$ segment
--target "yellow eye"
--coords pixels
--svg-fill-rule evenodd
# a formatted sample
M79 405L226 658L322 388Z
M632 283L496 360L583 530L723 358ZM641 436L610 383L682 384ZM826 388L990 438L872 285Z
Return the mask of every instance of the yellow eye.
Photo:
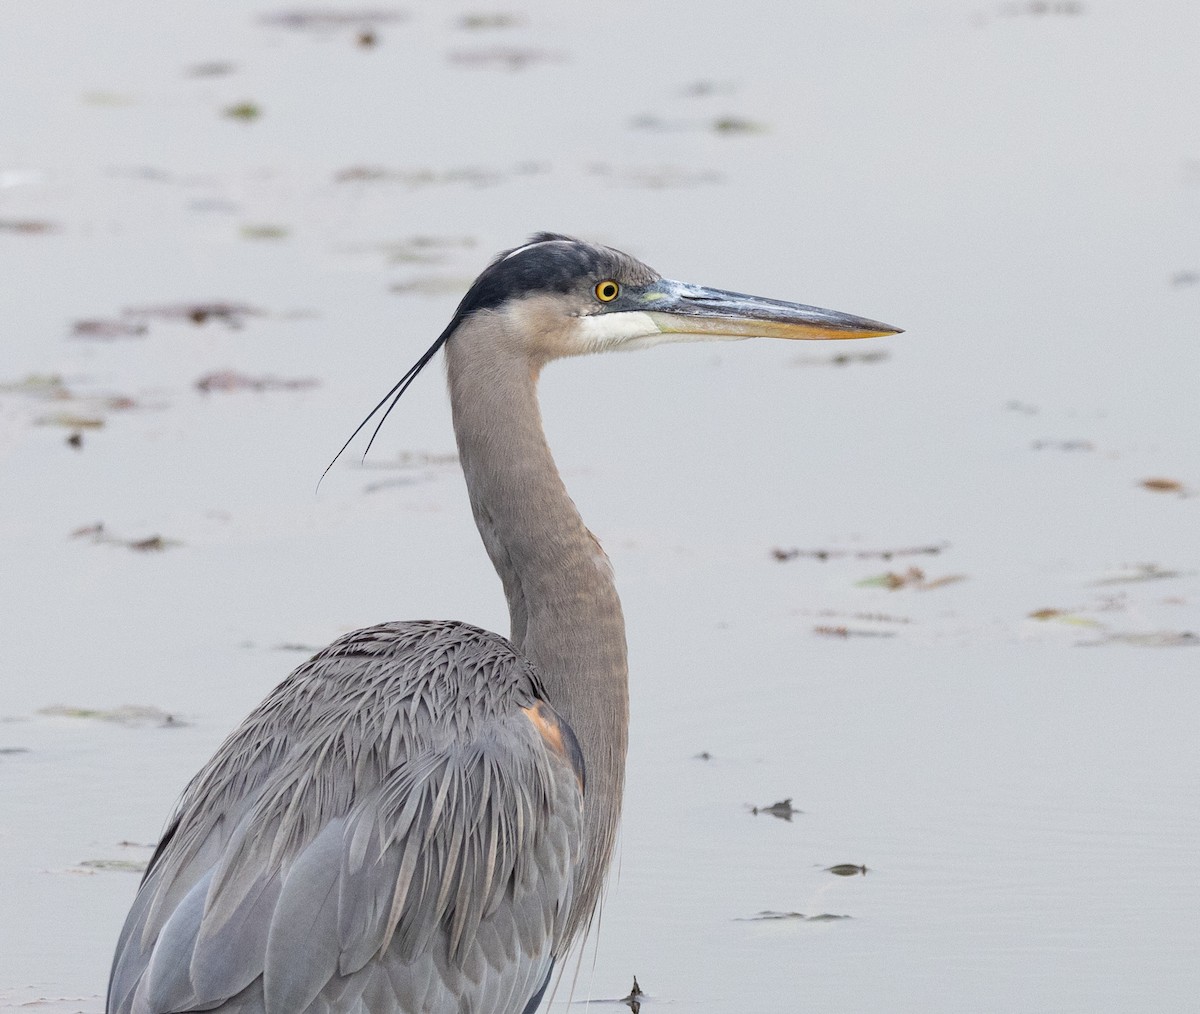
M615 280L610 279L599 282L596 286L594 291L597 298L603 302L610 302L616 298L620 291L618 283Z

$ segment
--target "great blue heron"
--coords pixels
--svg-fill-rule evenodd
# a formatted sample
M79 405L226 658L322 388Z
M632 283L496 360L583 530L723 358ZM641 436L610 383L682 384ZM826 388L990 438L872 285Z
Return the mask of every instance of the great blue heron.
M445 331L377 408L391 407L439 348L445 347L455 432L475 520L502 583L512 619L510 639L453 620L386 623L345 635L295 670L233 733L188 786L149 865L117 946L108 992L107 1011L163 1014L186 1011L531 1014L540 1002L555 962L592 918L616 836L624 779L628 708L625 627L608 560L567 496L542 433L535 387L541 367L554 358L668 342L750 337L849 338L898 333L898 328L841 313L666 280L628 254L544 232L495 259L472 285Z

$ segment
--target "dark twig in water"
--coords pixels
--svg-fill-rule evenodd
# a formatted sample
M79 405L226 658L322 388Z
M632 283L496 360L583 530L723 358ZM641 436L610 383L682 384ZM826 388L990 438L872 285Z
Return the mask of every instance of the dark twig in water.
M839 549L803 549L797 548L785 549L777 547L772 550L772 557L779 562L786 562L799 558L808 558L823 562L828 560L846 558L891 560L896 557L919 555L936 555L950 548L948 541L943 543L893 549L871 549L861 550Z
M633 979L633 984L629 994L620 1001L631 1008L633 1014L639 1014L641 1007L641 998L645 995L638 982L635 975Z
M751 806L750 811L753 815L766 814L790 822L793 815L804 813L792 806L792 798L789 797L764 807Z

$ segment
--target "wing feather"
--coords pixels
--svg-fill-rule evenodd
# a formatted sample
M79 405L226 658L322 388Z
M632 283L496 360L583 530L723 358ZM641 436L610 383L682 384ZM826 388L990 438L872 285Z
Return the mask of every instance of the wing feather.
M207 1009L285 1014L340 1010L464 1011L503 1014L526 1005L563 947L582 826L582 774L546 743L528 717L530 707L542 708L535 671L501 638L461 624L386 624L344 637L301 667L254 712L191 783L126 922L110 980L109 1011L152 1014Z

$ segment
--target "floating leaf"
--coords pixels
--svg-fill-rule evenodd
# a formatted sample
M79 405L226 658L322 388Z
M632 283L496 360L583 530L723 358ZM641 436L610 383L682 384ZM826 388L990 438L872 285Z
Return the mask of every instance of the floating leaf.
M120 859L95 859L82 861L78 865L84 868L105 871L143 873L147 867L147 862L143 861Z
M799 912L792 911L788 912L765 910L759 912L752 916L740 918L734 921L776 921L789 920L809 922L826 922L850 919L850 915L842 915L827 913L822 913L809 916Z
M813 632L817 635L843 638L858 637L864 637L887 638L896 636L895 631L867 629L865 628L854 628L843 626L818 625L813 627Z
M823 562L832 559L849 558L890 560L896 557L919 555L936 555L950 548L950 544L945 542L920 546L896 548L851 550L839 548L803 549L796 548L790 549L772 548L772 557L781 563L802 557L814 559Z
M399 9L371 8L353 9L313 9L303 8L262 15L259 20L264 24L291 29L326 31L339 28L400 22L407 18L407 14Z
M236 71L236 64L224 61L209 61L190 66L186 71L188 77L212 77L228 75Z
M219 301L174 304L136 308L127 308L123 312L126 317L143 320L155 318L172 321L189 321L197 326L218 321L233 329L240 329L248 316L264 316L266 312L249 304Z
M49 425L65 427L73 430L92 429L97 429L104 426L104 418L89 416L83 416L67 412L61 412L39 417L34 421L38 425Z
M764 133L768 128L763 124L740 117L730 116L715 120L711 126L716 133L729 134Z
M98 720L131 727L153 726L158 727L182 727L191 724L155 707L128 705L109 710L57 705L51 705L38 710L38 714L53 717Z
M76 321L72 328L72 336L79 338L106 340L131 337L143 337L148 331L147 325L143 322L126 318L117 319L87 319Z
M967 579L962 575L948 575L929 580L920 568L911 567L903 573L890 572L864 579L855 584L859 587L882 587L892 591L904 588L912 588L919 591L932 590Z
M1158 631L1154 632L1128 633L1114 632L1097 641L1081 642L1081 646L1097 646L1112 643L1120 643L1138 647L1161 648L1186 647L1200 646L1200 636L1188 631Z
M288 379L265 376L254 377L231 370L222 370L204 375L195 382L196 388L205 393L218 392L288 390L300 390L318 386L319 381L311 378L294 378Z
M1090 452L1096 450L1093 441L1082 439L1056 440L1042 439L1033 442L1030 446L1035 450L1052 449L1067 452Z
M290 231L287 226L275 224L246 224L241 227L240 232L241 238L256 240L279 240L287 238Z
M259 118L263 114L261 109L256 103L245 101L226 107L221 113L226 117L247 122L251 122Z
M890 354L887 350L878 349L862 352L840 352L823 356L798 356L791 360L793 365L829 365L841 367L855 363L873 363L886 361L890 358Z
M71 534L72 538L88 537L93 544L107 544L116 545L142 552L156 552L182 545L179 541L169 539L156 535L141 539L123 539L109 533L102 522L74 530Z
M1088 627L1099 627L1103 625L1096 620L1059 609L1048 608L1037 610L1028 614L1029 618L1044 622L1052 620L1061 623L1075 626Z
M52 222L41 220L15 219L0 219L0 232L10 232L19 234L32 235L43 234L55 231L57 227Z
M1153 492L1172 493L1180 495L1188 495L1188 491L1184 485L1177 480L1163 477L1155 477L1143 480L1140 484L1143 488Z
M865 865L847 864L838 864L827 868L824 871L835 875L845 877L859 875L866 876L868 869Z
M483 30L506 29L523 25L526 19L522 15L504 12L488 12L484 13L470 13L462 16L458 22L458 27L465 30Z
M155 535L144 539L127 541L126 545L131 549L144 552L154 552L161 551L169 547L180 545L177 541L165 539L159 535Z
M1162 568L1154 563L1141 563L1132 565L1127 572L1100 579L1092 582L1093 586L1102 586L1177 578L1190 575L1195 572L1187 572Z

